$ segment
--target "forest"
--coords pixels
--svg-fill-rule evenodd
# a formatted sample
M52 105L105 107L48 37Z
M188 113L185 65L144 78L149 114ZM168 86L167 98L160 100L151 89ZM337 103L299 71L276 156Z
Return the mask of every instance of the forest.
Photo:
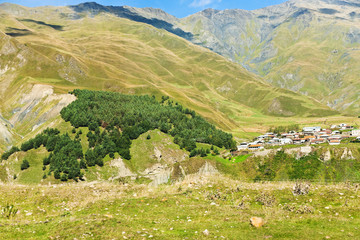
M128 95L113 92L82 90L76 90L72 92L78 99L60 111L61 117L74 127L72 131L75 135L74 140L67 134L62 134L56 129L47 129L35 137L23 143L20 148L14 146L2 155L2 159L6 160L14 153L20 151L28 151L43 146L50 154L43 159L43 170L48 172L44 174L44 178L53 173L55 178L64 181L71 179L76 181L84 179L82 170L96 165L103 166L103 158L108 155L113 159L116 152L127 160L131 160L130 149L132 140L136 139L142 134L150 130L157 129L174 137L174 142L184 149L190 152L190 157L198 155L207 155L204 151L196 148L196 143L204 143L221 148L235 149L236 145L232 135L216 128L192 110L188 109L164 96L158 101L154 96L142 95L144 96ZM86 136L89 144L87 149L82 148L80 137L82 133L79 127L87 127L89 131Z

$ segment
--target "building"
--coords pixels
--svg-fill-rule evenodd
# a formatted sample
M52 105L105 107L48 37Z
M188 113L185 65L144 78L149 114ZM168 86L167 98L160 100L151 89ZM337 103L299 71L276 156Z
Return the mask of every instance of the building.
M311 141L311 139L315 139L317 137L313 136L304 136L305 141Z
M293 140L289 138L282 138L284 139L280 139L281 146L282 145L292 144L293 142Z
M241 144L237 146L238 150L240 150L247 149L249 145L248 143L245 142L241 143Z
M320 139L322 138L318 139L311 139L311 142L309 143L314 144L320 144L325 142L325 139Z
M341 142L341 140L330 140L329 143L329 145L339 145Z
M250 145L249 144L248 149L252 150L256 150L264 148L263 147L263 146L259 144L252 144L254 145Z
M330 135L324 134L322 135L320 135L319 138L323 139L327 139L331 136Z
M321 131L321 127L304 127L303 129L303 133L306 134L313 134L317 132L320 132Z
M351 136L356 137L360 136L360 129L353 129L351 132Z

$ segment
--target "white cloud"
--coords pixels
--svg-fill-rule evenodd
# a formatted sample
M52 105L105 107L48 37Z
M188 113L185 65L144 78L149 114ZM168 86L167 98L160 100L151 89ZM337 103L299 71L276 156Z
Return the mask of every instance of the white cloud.
M223 0L195 0L188 6L193 7L204 7L213 3L219 3Z

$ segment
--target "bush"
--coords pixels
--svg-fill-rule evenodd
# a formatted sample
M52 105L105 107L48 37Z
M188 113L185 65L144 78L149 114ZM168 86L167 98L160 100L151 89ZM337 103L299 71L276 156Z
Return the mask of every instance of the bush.
M7 204L7 205L3 207L1 211L1 215L5 218L9 219L15 217L16 213L17 215L18 209L15 208L14 205Z
M27 161L29 160L24 159L21 165L21 170L25 170L29 168L30 166L29 162Z
M146 139L149 140L151 139L150 133L149 135L147 135Z
M60 180L63 181L68 181L68 175L64 173L61 175L61 176Z
M13 153L21 151L20 150L18 147L14 146L10 149L10 150L2 154L1 159L3 160L7 160Z

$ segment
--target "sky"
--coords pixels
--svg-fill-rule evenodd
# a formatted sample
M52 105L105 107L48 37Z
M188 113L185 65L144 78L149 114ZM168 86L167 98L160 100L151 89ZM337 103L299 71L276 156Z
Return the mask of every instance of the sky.
M286 1L284 0L81 0L52 0L48 1L44 0L6 0L4 1L0 0L0 3L7 2L15 3L21 5L31 7L41 6L46 5L63 6L68 5L73 5L88 1L95 1L100 4L105 5L121 6L125 5L135 7L147 7L160 8L168 13L180 18L185 17L192 14L200 11L207 8L212 8L221 10L226 9L239 9L252 10L272 5L279 4Z

